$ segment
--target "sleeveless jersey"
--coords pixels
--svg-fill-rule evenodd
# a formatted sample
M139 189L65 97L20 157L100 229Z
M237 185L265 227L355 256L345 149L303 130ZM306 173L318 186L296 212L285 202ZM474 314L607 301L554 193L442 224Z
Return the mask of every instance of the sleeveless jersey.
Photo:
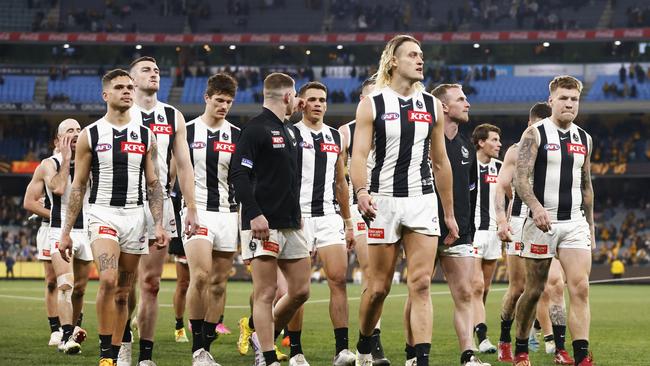
M489 163L485 164L481 163L477 157L478 175L476 201L474 220L475 226L477 230L487 230L496 231L497 229L494 203L495 199L495 192L498 174L502 165L500 160L492 158Z

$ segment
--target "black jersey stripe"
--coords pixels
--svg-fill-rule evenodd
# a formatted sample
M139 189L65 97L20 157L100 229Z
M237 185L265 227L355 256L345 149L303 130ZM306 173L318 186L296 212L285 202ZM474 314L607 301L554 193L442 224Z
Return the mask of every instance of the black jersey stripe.
M381 94L372 97L375 105L376 117L374 121L375 147L375 165L372 170L370 185L370 192L378 192L380 183L379 180L381 171L382 171L386 155L386 132L385 121L382 117L385 112L385 105L383 95Z
M409 122L408 118L409 110L414 110L413 99L406 101L398 98L398 102L400 107L400 117L401 129L399 150L393 176L393 196L398 197L408 197L409 193L409 184L408 180L410 163L412 155L412 149L415 137L415 123Z
M540 203L544 206L544 197L546 174L548 160L547 153L547 148L548 140L543 123L541 125L537 127L540 135L540 142L534 168L534 173L533 192ZM530 212L531 218L532 216L532 212Z
M110 206L124 207L126 203L128 186L128 180L129 176L128 171L128 153L123 153L121 147L122 143L128 141L128 128L121 131L113 130L113 145L112 154L113 170Z
M321 144L325 143L325 133L320 133L316 134L311 132L311 136L314 141L314 160L313 181L311 205L311 213L312 217L323 216L324 214L325 177L327 168L327 152L322 151Z
M574 155L568 151L568 144L571 143L571 130L565 133L558 131L561 153L559 191L557 218L559 220L567 220L571 219L571 209L573 201L572 195Z
M208 129L207 132L206 160L205 164L206 168L207 206L207 211L219 211L220 201L218 171L219 157L220 153L216 148L216 146L220 140L221 135L221 131L212 132Z
M91 190L89 198L89 201L92 205L96 202L98 190L99 182L99 177L100 173L99 164L98 154L96 150L99 138L98 130L98 126L96 125L89 129L90 135L90 145L92 154L91 171ZM118 147L113 146L114 150Z

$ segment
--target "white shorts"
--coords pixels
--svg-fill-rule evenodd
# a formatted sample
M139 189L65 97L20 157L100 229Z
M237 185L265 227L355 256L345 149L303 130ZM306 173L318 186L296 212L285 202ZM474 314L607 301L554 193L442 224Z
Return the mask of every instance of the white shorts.
M474 258L481 258L485 260L494 260L502 258L502 243L497 234L497 231L487 230L477 230L474 235L473 245L474 249Z
M252 239L252 230L242 230L241 234L242 252L242 259L246 260L261 256L271 256L280 259L295 259L306 258L310 256L309 249L302 229L270 229L270 239L262 243L260 239Z
M472 244L457 244L453 246L445 246L443 242L439 242L437 250L438 257L454 257L458 258L473 257L474 255L474 249Z
M51 253L48 240L49 223L43 223L39 228L37 234L36 241L38 254L37 252L37 259L44 261L51 261Z
M163 200L163 217L162 224L163 228L170 236L170 238L174 238L178 237L176 222L172 200L168 197ZM144 201L144 207L146 215L147 233L149 239L155 239L155 228L153 216L151 214L148 201Z
M70 235L73 242L73 258L84 261L92 261L93 257L89 239L88 230L86 229L72 229ZM48 235L49 239L48 238L49 247L51 252L58 251L62 228L50 228Z
M365 236L367 232L366 228L366 224L362 217L361 213L358 210L358 205L354 204L350 206L351 218L353 221L353 234L355 237L361 235Z
M183 243L185 247L193 241L198 239L205 240L211 243L213 251L230 252L236 252L239 238L238 216L238 212L216 212L198 209L197 213L200 226L196 229L196 234L189 238L183 238ZM182 218L187 214L184 208ZM185 232L185 227L182 231Z
M122 253L144 255L149 253L145 224L146 222L144 207L126 208L121 208L91 205L88 211L88 222L91 244L98 239L109 239L117 242L120 247Z
M330 215L319 217L304 217L304 224L303 231L307 244L311 251L314 251L315 249L331 245L346 245L345 236L344 223L341 217L337 214Z
M373 201L377 207L375 219L371 223L367 235L368 244L377 244L396 243L402 236L403 229L407 228L414 232L431 236L440 236L437 199L435 194L428 194L426 195L411 197L397 197L373 195Z
M518 217L510 217L510 224L513 242L506 242L506 254L510 256L520 256L523 248L522 239L522 235L523 225L526 218Z
M591 237L589 225L584 218L577 221L555 222L551 222L551 230L545 233L537 228L532 218L527 218L524 224L523 231L523 243L524 245L521 256L527 258L534 258L539 259L556 257L558 249L578 249L591 250Z

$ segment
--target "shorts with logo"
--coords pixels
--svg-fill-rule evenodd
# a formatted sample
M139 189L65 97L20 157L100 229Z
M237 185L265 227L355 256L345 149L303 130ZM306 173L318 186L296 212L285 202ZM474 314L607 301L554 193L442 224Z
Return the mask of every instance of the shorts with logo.
M169 234L171 238L180 237L177 231L176 218L174 213L173 204L170 198L166 197L163 201L163 216L162 225L164 230ZM146 215L146 219L148 238L151 239L155 239L155 229L154 220L149 207L149 203L145 201L144 207Z
M494 260L502 258L502 243L497 234L497 231L491 230L477 230L474 235L473 245L474 249L474 258L481 258L485 260Z
M353 234L355 237L359 235L363 235L365 236L367 232L366 228L366 224L362 217L361 213L360 213L356 204L350 205L351 218L353 221Z
M409 229L414 232L431 236L440 236L437 199L435 194L429 194L412 197L402 197L382 196L373 194L372 198L377 208L376 212L376 216L368 228L367 237L368 244L375 244L396 243L402 236L403 229Z
M73 258L84 261L92 261L93 257L89 239L88 230L86 229L73 229L70 234L73 244ZM51 253L58 251L62 228L50 228L48 235L48 242Z
M333 214L319 217L304 217L304 225L303 230L306 241L311 251L323 247L331 245L346 245L345 236L344 223L341 217L337 214Z
M521 256L527 258L541 259L554 257L558 254L558 249L578 249L591 250L591 235L589 225L585 219L574 221L552 222L550 231L545 233L536 226L532 218L526 218L523 228L523 240L524 245Z
M510 222L512 242L506 242L506 254L510 256L520 256L523 248L522 237L523 225L526 218L518 217L511 217Z
M246 260L261 256L271 256L280 259L295 259L306 258L310 256L309 248L302 229L270 229L270 235L269 240L262 242L258 239L252 239L252 230L242 230L241 234L242 252L242 259Z
M109 239L117 242L122 253L144 255L149 253L148 243L146 235L146 221L144 207L125 208L91 205L88 211L88 226L91 244L98 239Z
M211 243L213 251L230 252L236 252L239 239L238 212L216 212L197 209L198 220L200 224L196 231L195 235L189 238L184 238L184 246L188 245L193 241L198 239L205 240ZM186 216L186 208L182 214Z
M51 254L48 239L49 223L42 223L38 230L36 240L38 254L37 252L37 259L44 261L51 261Z
M452 246L447 246L443 244L444 237L440 238L438 243L437 252L438 257L443 257L441 256L458 258L473 257L474 255L474 251L473 246L471 243L471 235L470 233L459 236L461 237L455 241Z

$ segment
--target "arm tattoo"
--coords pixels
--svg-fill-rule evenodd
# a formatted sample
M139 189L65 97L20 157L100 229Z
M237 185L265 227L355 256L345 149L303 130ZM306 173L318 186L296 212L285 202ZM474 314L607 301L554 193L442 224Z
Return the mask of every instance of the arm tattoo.
M550 317L553 326L554 325L566 325L566 315L564 307L560 305L551 305L549 309Z
M81 187L72 187L70 193L68 204L67 212L65 222L64 231L69 233L72 229L83 204L83 199L86 189L85 185Z
M152 214L155 224L159 224L162 223L163 199L163 192L160 183L159 179L156 179L148 183L147 192L150 210Z
M115 255L114 254L110 256L106 253L99 255L99 256L97 260L100 273L101 272L107 270L113 269L117 269L117 259Z
M523 137L518 152L514 182L515 190L524 203L531 208L541 205L541 204L534 195L534 191L529 179L533 173L535 161L537 156L537 143L534 134L534 130L529 129Z
M149 207L156 225L162 223L163 211L163 193L159 178L158 155L157 144L153 141L150 152L150 158L152 161L154 168L154 179L148 179L147 184L147 195L149 203Z

